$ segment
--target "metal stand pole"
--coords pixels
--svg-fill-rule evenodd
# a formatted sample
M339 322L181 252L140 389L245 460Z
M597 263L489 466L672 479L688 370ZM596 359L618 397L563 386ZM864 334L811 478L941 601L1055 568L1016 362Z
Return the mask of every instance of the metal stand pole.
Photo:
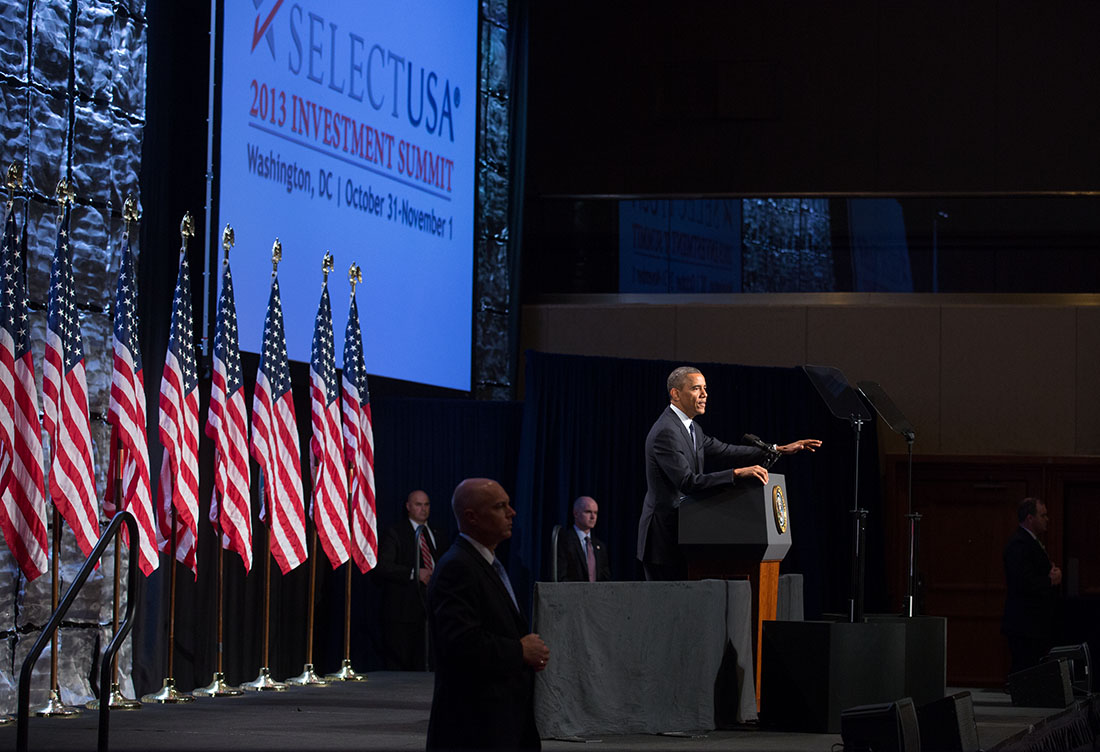
M270 610L271 566L271 557L267 556L265 561L264 600L263 604L264 614L262 649L262 666L256 679L241 686L243 690L250 691L285 691L289 684L273 680L270 675L269 662ZM270 549L270 527L266 533L266 542Z
M220 519L217 531L218 559L216 579L216 616L217 650L216 667L211 684L199 689L192 690L195 697L222 697L241 696L243 692L242 688L231 686L225 682L223 667L223 584L224 551L221 547L221 528ZM219 506L219 518L222 510Z
M170 516L172 531L168 565L169 573L169 591L170 597L168 621L168 638L167 675L161 689L154 693L148 694L142 697L142 702L165 704L177 704L193 702L195 698L191 694L181 693L176 690L173 674L174 656L175 610L176 592L176 572L177 568L175 527L176 523L176 511L173 505Z
M316 674L312 660L313 642L316 559L317 537L315 526L311 537L309 558L310 564L309 573L307 631L307 642L306 661L303 672L292 679L288 679L288 683L301 686L320 686L325 685L326 681Z
M853 524L851 588L849 603L849 619L851 623L859 623L863 621L864 615L865 538L867 510L860 507L858 494L859 480L859 452L861 431L863 419L852 417L851 422L855 435L855 468L853 508L850 512Z
M35 711L35 715L39 717L74 717L82 712L80 708L66 705L62 702L59 689L58 676L58 633L56 629L51 638L51 657L50 692L46 705ZM59 601L60 580L59 565L59 553L61 541L61 530L62 520L59 512L55 505L53 512L53 542L52 565L51 612L56 611Z

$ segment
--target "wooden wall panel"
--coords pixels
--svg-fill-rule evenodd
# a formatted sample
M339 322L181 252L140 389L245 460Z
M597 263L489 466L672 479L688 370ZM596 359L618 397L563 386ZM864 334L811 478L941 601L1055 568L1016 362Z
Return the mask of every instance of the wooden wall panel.
M805 309L800 306L682 306L677 317L675 359L687 362L733 362L747 365L792 367L807 363L806 349L808 338Z
M1075 450L1076 311L1071 307L982 306L945 306L942 310L942 365L940 377L942 430L941 450L946 453L1006 453L1072 455Z
M1100 455L1100 400L1096 396L1100 382L1100 307L1076 307L1076 325L1077 339L1075 344L1076 366L1074 390L1076 427L1075 434L1075 453Z

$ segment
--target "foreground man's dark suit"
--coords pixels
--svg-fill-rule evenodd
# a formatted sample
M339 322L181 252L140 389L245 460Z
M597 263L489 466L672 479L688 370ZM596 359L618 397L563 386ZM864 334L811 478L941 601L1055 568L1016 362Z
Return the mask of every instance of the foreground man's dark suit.
M1057 607L1057 588L1051 584L1049 575L1052 565L1043 547L1026 529L1018 527L1006 545L1003 556L1006 582L1006 597L1001 631L1008 637L1012 660L1011 673L1036 665L1054 644L1054 618Z
M639 523L637 557L645 564L658 566L686 577L686 563L678 545L678 508L680 497L734 483L731 468L709 473L704 472L704 461L720 460L728 468L746 466L760 462L764 457L764 452L753 447L727 444L704 435L699 425L695 426L696 440L694 449L690 434L671 407L666 407L649 432L645 445L647 490Z
M587 558L575 529L571 526L559 533L557 548L558 558L558 575L559 581L566 582L588 581L588 571ZM608 581L612 578L606 548L602 542L592 536L591 539L595 554L596 572L596 581Z
M435 684L427 737L427 749L540 749L540 741L535 723L533 702L534 670L523 661L521 638L530 631L495 571L465 538L459 537L438 563L428 590L429 623L436 656Z

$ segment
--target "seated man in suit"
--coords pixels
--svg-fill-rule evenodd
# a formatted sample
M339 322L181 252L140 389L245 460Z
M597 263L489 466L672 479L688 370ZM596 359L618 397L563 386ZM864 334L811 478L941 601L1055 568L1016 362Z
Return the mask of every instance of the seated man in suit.
M607 554L604 544L593 536L592 532L598 516L598 506L595 500L587 496L581 496L575 500L573 507L574 524L571 530L561 530L557 542L558 581L609 581L611 577Z
M531 633L518 606L508 575L494 552L498 544L512 536L512 521L516 514L505 491L494 481L484 478L465 479L455 490L452 504L460 535L439 561L428 588L429 619L436 652L435 682L426 743L427 749L539 749L541 744L534 713L534 674L546 668L550 649L537 634Z
M441 541L439 532L428 525L430 510L430 499L423 490L414 490L407 498L405 506L407 517L384 531L380 542L378 572L382 579L382 625L386 670L424 671L428 669L426 662L426 614L423 606L428 582L435 565ZM418 548L416 532L423 528L422 541Z

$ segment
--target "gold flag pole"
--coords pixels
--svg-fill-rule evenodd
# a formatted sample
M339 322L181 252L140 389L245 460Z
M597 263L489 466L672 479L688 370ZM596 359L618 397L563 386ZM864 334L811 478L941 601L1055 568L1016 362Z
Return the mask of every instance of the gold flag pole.
M347 566L345 581L345 602L344 649L342 664L338 672L326 675L325 679L330 682L343 681L363 681L367 679L366 675L358 673L352 668L350 656L351 608L351 590L354 560L350 557ZM362 282L362 273L359 265L353 262L349 270L349 280L351 288L351 297L354 298L356 285ZM349 523L354 513L353 505L352 485L349 481L348 509ZM355 464L349 464L349 479L356 470ZM349 536L354 536L353 527L349 524ZM347 369L349 364L345 363L343 368Z
M309 558L310 562L309 573L307 631L307 643L306 662L302 674L287 680L289 684L300 686L324 686L327 682L315 673L312 657L313 649L314 609L316 570L317 536L315 524L311 536Z
M286 683L273 680L270 674L269 661L270 631L271 558L270 553L270 525L266 525L265 534L265 544L268 552L265 556L265 565L263 610L262 665L256 679L242 685L242 689L249 691L284 691L293 680ZM277 267L282 255L282 248L280 240L276 237L272 249L272 278L277 274ZM261 474L260 498L264 498L263 479Z
M322 685L327 683L314 672L313 655L314 608L316 581L316 560L317 538L316 523L312 527L309 556L309 578L307 612L307 642L306 661L303 673L287 681L296 685ZM328 275L334 267L334 256L326 250L322 266L324 284L327 284Z
M174 650L177 559L177 545L176 532L177 514L174 504L170 504L169 559L167 565L169 572L169 597L167 655L167 671L162 688L156 692L143 696L142 701L147 703L176 704L193 702L195 698L192 694L181 693L176 690L174 676ZM186 253L188 241L194 234L194 225L191 213L186 211L180 223L181 244L180 255L182 256Z
M211 683L203 688L193 690L193 694L198 697L225 697L242 695L244 687L233 687L225 682L223 665L224 651L224 621L223 612L224 590L224 561L225 553L222 547L222 535L221 520L222 508L220 504L218 510L217 543L217 556L215 605L216 637L216 668ZM223 264L227 264L229 252L235 242L234 231L228 223L222 232L222 245L225 255Z
M119 656L116 651L112 664L112 671L108 703L111 710L137 710L143 706L139 700L124 697L118 679ZM120 606L121 552L120 538L115 540L113 562L113 588L112 635L117 634ZM139 220L140 216L137 210L137 202L133 194L129 194L124 202L123 215L125 226L124 238L130 239L133 223ZM118 451L115 466L116 506L122 507L122 468L126 453L120 447ZM84 705L90 710L99 710L100 699L95 699ZM105 677L100 677L101 685ZM128 564L133 567L134 562Z
M58 680L58 631L55 629L51 638L51 662L50 689L47 704L34 713L39 717L71 717L82 713L80 708L65 705L61 699ZM51 583L51 612L56 611L60 596L59 559L62 520L58 508L54 505L52 518L53 530L52 572ZM63 177L57 184L56 193L59 206L58 224L60 233L64 233L62 226L66 202L71 204L76 194L67 179Z

